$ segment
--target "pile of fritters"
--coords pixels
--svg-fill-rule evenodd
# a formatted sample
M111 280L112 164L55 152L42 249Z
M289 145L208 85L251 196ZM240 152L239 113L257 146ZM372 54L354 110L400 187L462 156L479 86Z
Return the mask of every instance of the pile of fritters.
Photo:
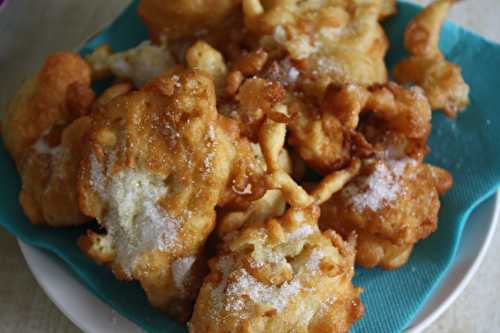
M432 109L441 109L453 117L468 105L468 88L457 65L449 63L438 49L439 31L453 0L437 0L423 11L408 25L404 41L410 56L395 67L394 78L398 83L389 81L384 59L389 43L379 21L397 12L394 0L220 0L174 1L142 0L138 11L150 31L151 40L117 54L104 44L84 59L70 52L50 55L38 74L24 84L11 103L3 122L3 138L22 178L21 205L31 223L60 227L78 225L95 218L101 227L80 236L79 245L84 253L113 271L118 279L139 281L152 305L161 309L179 321L189 321L190 332L346 332L365 312L359 297L362 288L352 286L355 265L396 269L406 263L416 242L436 231L440 196L450 188L453 180L447 171L423 162L428 152L427 141L431 131ZM90 83L111 76L115 82L97 97Z

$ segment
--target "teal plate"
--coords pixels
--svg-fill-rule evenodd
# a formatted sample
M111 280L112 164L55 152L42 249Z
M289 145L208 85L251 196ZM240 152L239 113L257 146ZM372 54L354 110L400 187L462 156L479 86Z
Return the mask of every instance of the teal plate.
M417 245L407 265L395 271L357 269L354 283L365 288L362 298L367 314L353 327L352 332L399 332L407 326L432 293L449 268L456 252L465 222L473 209L496 191L500 182L500 150L496 147L500 139L500 114L497 110L497 88L500 84L500 46L486 40L447 21L441 33L441 48L446 57L461 66L465 79L471 87L471 106L455 120L448 119L439 113L435 113L433 121L433 133L430 140L431 154L428 161L450 170L454 177L455 184L451 191L443 198L438 231ZM0 193L0 224L24 242L53 253L65 262L77 279L99 298L121 314L149 332L186 332L185 326L179 325L149 305L143 292L138 284L117 281L111 273L103 267L97 265L81 253L76 245L76 239L86 228L53 229L28 223L18 203L17 194L20 189L20 182L13 163L4 148L0 146L0 172L5 190ZM80 53L86 54L102 43L108 43L116 50L123 50L134 46L148 37L146 30L136 13L138 2L134 2L107 28L83 46ZM390 67L404 57L403 35L405 24L420 10L416 5L400 2L398 15L388 20L384 25L391 42L391 48L386 61ZM102 83L96 90L104 88Z

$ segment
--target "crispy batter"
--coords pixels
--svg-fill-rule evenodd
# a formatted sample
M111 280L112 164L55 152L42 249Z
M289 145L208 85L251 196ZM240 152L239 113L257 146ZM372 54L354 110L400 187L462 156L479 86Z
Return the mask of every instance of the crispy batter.
M111 266L118 278L138 280L145 290L150 302L179 320L187 320L201 278L203 245L215 222L215 207L229 181L232 164L236 155L233 133L219 117L215 108L215 93L211 80L203 74L192 70L168 76L161 76L149 83L141 90L115 98L92 115L92 127L89 135L90 148L83 162L79 184L80 204L83 211L88 215L96 218L106 231L115 253ZM85 235L81 242L83 250L95 248L91 237ZM101 257L90 250L86 253L102 261Z
M394 79L401 83L415 83L423 88L433 109L443 109L448 116L453 117L460 111L464 110L469 102L469 87L464 81L459 66L448 62L440 51L438 46L440 29L454 0L436 0L413 19L408 26L405 32L405 46L411 56L398 64L394 68Z
M24 84L11 101L2 124L2 135L7 149L12 156L19 170L21 170L27 152L36 141L55 126L65 126L78 117L88 109L93 100L93 95L90 90L90 68L78 54L68 53L56 53L48 57L39 72ZM77 109L70 109L75 104L79 105ZM70 90L77 90L71 94ZM68 103L68 96L72 97Z
M111 47L107 44L102 44L95 48L92 53L88 54L85 58L92 70L92 80L100 80L106 78L112 74L109 66L109 58L113 52Z
M93 111L97 110L101 107L108 103L115 98L125 94L133 90L132 84L127 82L118 83L111 86L104 90L101 95L99 95L93 105Z
M274 188L279 188L292 207L280 218L267 218L255 211L237 217L236 224L228 224L222 234L223 240L216 257L209 261L210 271L201 288L189 326L190 332L235 332L239 331L266 332L348 332L353 322L359 319L365 310L359 298L360 289L352 286L355 239L353 234L346 242L332 230L320 233L317 222L320 214L318 205L329 199L331 195L341 189L359 170L359 163L354 163L350 168L330 175L323 180L310 196L299 185L289 178L284 165L277 162L284 143L285 133L281 126L267 122L266 134L260 136L260 144L265 156L268 173ZM260 201L266 213L279 213L266 205L270 202L280 203L281 199L275 191L269 193ZM309 204L304 206L303 196L309 197L304 201ZM241 220L245 225L241 229ZM285 175L285 181L280 180Z
M231 208L226 205L218 211L218 217L217 234L222 239L225 235L235 231L248 224L259 223L269 218L282 215L286 209L286 202L285 198L280 190L268 190L262 180L264 173L269 171L267 165L271 165L273 170L282 170L289 174L292 172L292 162L287 151L282 148L285 134L279 129L271 128L268 130L269 136L263 135L259 136L261 141L267 140L268 144L262 148L267 152L264 155L260 145L254 144L251 145L254 155L254 160L261 172L253 174L258 176L260 181L258 184L265 193L260 199L250 202L247 206ZM274 130L277 134L271 134ZM273 148L269 147L274 144Z
M364 161L361 174L321 207L322 211L320 222L321 228L332 228L342 235L348 235L354 230L359 236L357 246L356 263L366 267L380 266L387 269L398 268L406 262L413 246L417 241L427 237L436 229L440 204L438 195L447 191L451 185L451 176L444 170L407 157L400 159L369 159Z
M59 226L78 224L95 217L102 231L88 230L77 242L83 253L112 270L118 279L140 282L151 304L183 323L191 317L189 332L347 332L365 311L359 297L361 290L352 285L355 262L366 267L398 268L406 263L416 242L430 235L436 229L440 195L450 188L453 180L447 171L424 163L431 126L431 105L453 115L467 104L468 89L457 66L447 62L438 48L439 31L453 0L437 0L414 19L405 32L405 44L411 56L395 67L395 78L401 82L413 82L422 87L405 88L388 81L384 59L389 43L380 21L396 12L396 0L198 0L176 1L141 0L138 11L150 31L151 40L117 54L104 44L83 60L73 53L51 55L40 72L21 89L9 108L3 130L6 146L13 156L23 181L20 202L31 222ZM116 81L96 99L89 82L113 75Z
M338 169L349 163L351 157L352 147L351 137L348 131L332 113L320 113L316 111L318 107L298 98L294 98L289 101L288 109L294 116L293 120L289 123L290 136L288 142L306 162L311 167L322 174L326 174L331 171Z

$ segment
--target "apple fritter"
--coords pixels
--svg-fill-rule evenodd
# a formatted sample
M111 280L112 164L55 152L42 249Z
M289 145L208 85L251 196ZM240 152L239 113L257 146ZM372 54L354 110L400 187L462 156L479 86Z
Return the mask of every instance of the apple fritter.
M347 126L356 128L372 148L372 155L363 158L362 172L322 207L321 228L332 228L345 237L355 230L358 235L356 263L368 267L380 266L389 269L400 267L406 262L415 243L431 234L437 227L438 212L440 207L439 195L447 191L451 185L451 177L445 170L423 163L423 159L427 152L427 142L431 126L431 108L420 87L403 88L391 82L383 86L371 87L364 99L365 103L360 105L344 97L338 100L344 93L340 90L330 96L330 105L339 119ZM367 112L364 116L360 111Z
M373 158L364 161L361 173L350 182L347 186L337 193L327 202L321 206L322 214L320 220L321 228L331 228L343 235L349 235L354 230L358 235L356 263L365 267L373 267L378 266L388 269L398 268L406 263L413 247L416 242L428 236L436 230L440 205L439 196L448 190L451 186L451 176L444 170L410 158L394 159L385 159Z
M3 136L6 147L13 157L22 179L22 187L19 199L22 207L30 222L36 224L46 224L59 227L82 224L88 220L79 210L76 189L76 182L85 134L89 126L89 119L83 115L88 113L94 100L94 94L90 87L90 67L75 53L57 53L48 57L38 74L24 84L10 104L3 123Z
M288 177L280 167L272 168L278 153L284 142L284 133L276 125L261 139L262 151L268 153L266 159L270 183L279 188L292 206L282 217L263 220L254 220L239 230L226 235L217 256L209 261L210 271L204 282L197 299L193 316L188 324L190 332L235 332L239 331L266 332L348 332L353 322L360 318L364 310L359 297L360 289L353 286L351 282L354 273L355 235L345 241L332 230L320 232L317 222L320 213L318 205L326 200L357 173L357 162L347 170L335 173L326 178L310 196ZM304 207L298 207L304 203L311 203Z
M251 36L259 41L266 51L276 54L276 49L283 49L301 68L301 79L306 89L312 93L320 96L326 87L332 82L339 85L350 83L365 85L383 83L388 79L383 58L388 46L387 38L379 23L379 18L390 11L380 0L360 1L309 1L283 0L268 2L257 0L243 0L243 9L246 26Z
M189 324L189 332L234 332L241 331L264 332L348 332L353 322L360 318L363 312L363 306L359 298L360 289L352 286L355 239L343 240L333 231L319 232L316 221L320 212L316 205L306 209L291 209L280 219L270 219L265 222L249 225L226 242L222 251L209 262L210 272L206 278L198 296L193 315Z
M21 170L27 152L38 139L55 127L66 126L73 120L86 113L94 98L94 94L90 88L91 70L84 60L77 54L68 52L51 54L45 61L39 72L32 78L25 82L10 103L2 123L2 135L7 149L12 156L19 170Z
M213 82L205 75L195 71L186 71L176 74L160 76L138 91L131 92L113 99L92 114L92 125L89 135L89 149L83 161L79 182L80 205L85 214L96 218L106 231L105 237L91 234L82 237L80 244L84 251L98 262L108 263L118 278L128 280L139 280L151 303L181 321L189 319L191 304L195 298L205 265L203 258L203 246L215 223L215 208L229 182L233 163L237 155L236 150L237 132L217 115Z
M443 23L454 0L436 0L416 16L408 25L405 32L405 46L411 56L402 61L394 67L394 77L397 82L404 83L415 83L423 88L433 109L443 109L448 116L453 117L460 111L464 110L469 103L469 87L463 79L460 67L447 61L439 49L439 34Z

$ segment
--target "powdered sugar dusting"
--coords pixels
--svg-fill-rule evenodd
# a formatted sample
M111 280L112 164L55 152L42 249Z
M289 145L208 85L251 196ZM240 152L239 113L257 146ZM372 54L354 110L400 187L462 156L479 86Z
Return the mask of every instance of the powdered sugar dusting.
M284 283L280 286L269 286L262 283L257 280L247 271L243 268L235 269L234 261L231 256L220 257L217 266L222 275L222 278L218 285L212 290L211 296L214 302L215 308L219 310L224 310L232 312L244 310L247 299L257 304L263 304L271 307L279 311L286 307L291 297L297 294L302 288L300 281L296 279Z
M90 185L94 191L95 191L102 196L104 194L105 190L105 185L106 181L102 167L98 161L94 153L93 153L91 154L90 155Z
M90 157L90 182L92 187L108 205L106 213L100 220L106 229L113 242L116 253L116 259L125 274L130 276L136 262L140 255L146 252L154 250L166 251L175 246L177 232L180 222L172 217L158 204L158 200L164 196L168 191L161 177L144 171L130 170L122 171L115 175L107 182L103 166L97 160L93 153Z
M242 297L246 296L255 303L268 305L280 311L288 304L290 298L298 293L301 289L301 285L299 281L295 279L290 282L283 283L280 287L272 286L267 286L259 282L252 275L242 268L234 272L236 280L228 286L226 291L227 295L227 300L225 308L228 311L238 311L242 309Z
M416 162L408 158L396 160L381 161L376 164L375 168L371 174L363 179L358 183L347 186L344 193L351 197L354 208L358 210L368 209L375 211L382 209L386 205L396 199L402 190L400 180L403 175L406 168L409 164L415 164Z
M314 250L313 250L305 266L307 270L313 273L318 271L321 260L325 257L325 253L324 252L317 249L316 249Z
M175 244L177 229L180 223L168 215L156 202L168 192L161 177L151 174L134 170L125 170L112 177L109 191L110 211L103 221L108 231L113 237L117 252L117 258L125 272L129 273L139 255L147 251L156 250L164 251L172 248Z
M306 224L301 226L292 232L288 235L288 241L293 241L302 239L313 233L315 231L313 227L310 225Z

